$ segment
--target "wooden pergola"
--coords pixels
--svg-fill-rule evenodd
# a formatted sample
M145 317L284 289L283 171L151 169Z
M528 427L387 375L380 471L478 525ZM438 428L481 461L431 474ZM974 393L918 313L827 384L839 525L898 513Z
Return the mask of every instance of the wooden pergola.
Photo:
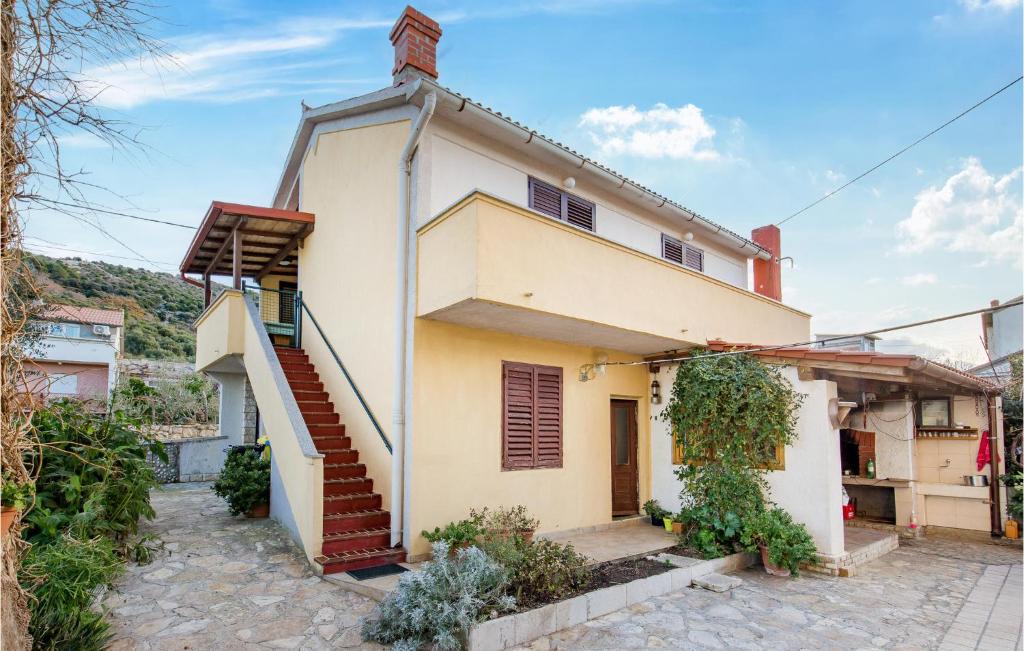
M231 276L234 289L242 289L242 277L253 278L258 281L269 274L297 277L297 250L314 227L315 215L310 213L214 201L207 212L179 268L184 279L189 274L202 276L205 293L205 305L209 305L211 298L211 276Z

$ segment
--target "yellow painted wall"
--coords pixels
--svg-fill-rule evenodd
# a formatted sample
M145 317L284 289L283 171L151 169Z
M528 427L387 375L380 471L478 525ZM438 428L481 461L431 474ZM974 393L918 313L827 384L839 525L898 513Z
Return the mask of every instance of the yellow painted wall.
M242 320L244 316L244 306L241 293L235 290L224 290L197 319L194 324L196 332L196 371L202 371L212 364L229 355L241 355L244 350Z
M606 374L584 384L578 381L578 366L595 361L596 350L417 318L415 329L415 393L412 423L411 531L415 532L409 550L414 557L429 552L429 546L418 532L465 517L472 507L525 505L541 521L539 531L570 529L611 522L611 481L610 400L614 397L638 399L639 504L648 499L650 490L650 465L649 376L646 366L609 367ZM563 368L563 468L505 471L501 469L501 364L503 360L557 366ZM636 359L626 355L610 352L611 359Z
M771 344L804 341L809 337L809 316L780 303L604 239L478 192L420 230L418 315L425 315L471 297L672 339L701 344L710 339Z
M303 165L300 209L316 215L315 229L299 252L299 286L306 302L373 409L386 434L391 434L391 372L393 360L395 265L398 161L409 130L408 120L321 134L307 155ZM303 344L332 399L374 483L374 490L383 496L384 508L389 510L391 458L311 323L303 318Z

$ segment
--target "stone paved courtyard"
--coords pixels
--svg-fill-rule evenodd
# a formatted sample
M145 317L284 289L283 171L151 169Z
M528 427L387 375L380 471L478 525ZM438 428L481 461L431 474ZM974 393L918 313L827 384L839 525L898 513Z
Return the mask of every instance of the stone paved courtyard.
M1021 649L1021 548L964 542L925 540L911 542L865 567L857 577L837 579L806 574L795 580L771 578L758 567L738 573L745 583L727 594L691 589L665 595L536 641L530 648L575 650L647 648L694 649L935 649ZM372 609L374 602L317 578L282 530L272 522L233 518L206 484L182 484L153 495L158 518L144 527L164 540L165 548L149 566L133 566L103 602L110 610L116 633L113 649L377 648L360 642L358 620Z

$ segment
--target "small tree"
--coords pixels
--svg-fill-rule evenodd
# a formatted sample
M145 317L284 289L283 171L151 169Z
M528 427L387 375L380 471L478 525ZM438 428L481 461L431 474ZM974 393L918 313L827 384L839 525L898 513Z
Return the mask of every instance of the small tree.
M777 367L766 365L748 354L718 355L698 352L680 364L673 385L669 403L662 417L671 423L674 442L682 447L682 463L676 472L683 484L684 518L687 522L689 540L708 555L717 555L727 551L737 540L743 518L763 510L768 489L762 471L774 460L776 448L791 444L796 437L796 418L804 396L796 392Z

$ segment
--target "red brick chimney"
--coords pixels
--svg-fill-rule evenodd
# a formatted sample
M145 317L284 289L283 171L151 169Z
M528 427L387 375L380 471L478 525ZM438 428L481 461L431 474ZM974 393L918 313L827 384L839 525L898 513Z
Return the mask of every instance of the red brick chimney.
M781 272L779 259L781 255L781 238L780 229L774 225L768 225L753 230L751 240L772 254L772 261L764 260L760 258L755 258L753 263L754 285L754 292L770 298L781 301Z
M435 80L438 76L436 65L436 45L442 34L441 28L437 22L408 5L390 32L390 39L395 49L395 62L393 72L394 82L396 86L409 81L418 76L425 76Z

